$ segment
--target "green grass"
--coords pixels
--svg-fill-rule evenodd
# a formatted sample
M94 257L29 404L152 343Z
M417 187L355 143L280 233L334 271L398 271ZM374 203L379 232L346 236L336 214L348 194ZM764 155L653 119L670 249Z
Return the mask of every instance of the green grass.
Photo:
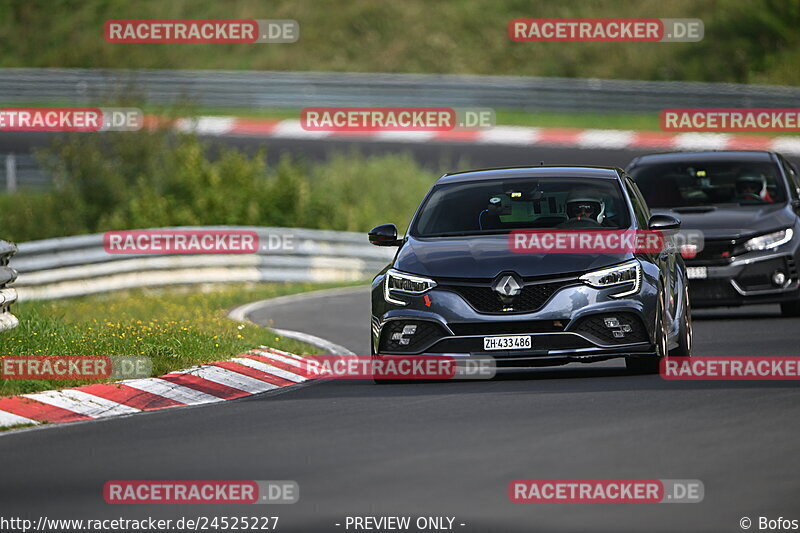
M241 325L227 318L226 313L235 306L258 300L344 284L292 284L274 284L215 286L198 292L197 287L141 290L90 296L67 300L23 302L14 306L13 312L21 321L17 328L0 335L0 353L7 355L103 355L146 356L152 359L154 376L202 363L228 359L262 344L299 354L316 353L314 348L299 342L278 336L267 329L252 325ZM0 379L0 396L63 388L100 381Z
M601 0L566 2L559 0L501 0L376 2L372 0L238 0L230 3L213 0L140 0L134 3L111 0L27 0L23 2L0 2L0 31L4 44L0 67L156 68L489 74L498 75L582 77L620 79L683 80L789 84L800 84L800 69L796 68L800 35L795 29L800 25L800 5L784 0L698 0ZM704 41L697 43L515 43L508 38L507 25L513 18L656 18L699 18L705 22ZM300 40L292 44L113 44L103 40L103 24L107 19L296 19L300 25Z

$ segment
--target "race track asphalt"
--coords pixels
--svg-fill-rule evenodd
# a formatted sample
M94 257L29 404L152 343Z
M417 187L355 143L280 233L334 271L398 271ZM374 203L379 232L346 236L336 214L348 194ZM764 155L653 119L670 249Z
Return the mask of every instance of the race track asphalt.
M237 401L78 424L0 434L0 516L67 518L241 516L280 515L279 531L344 531L344 517L370 515L455 516L455 531L575 531L738 532L741 517L800 518L800 458L800 396L796 382L667 382L656 376L629 376L621 363L612 361L595 366L572 366L503 374L493 381L377 386L365 381L323 381L279 394L269 393ZM279 506L110 506L102 501L102 484L112 479L249 479L298 481L301 494L298 504ZM506 493L509 481L522 478L700 479L705 485L705 500L697 504L511 504ZM781 318L775 305L750 308L695 311L696 355L800 355L800 319ZM262 307L248 316L258 323L314 334L361 354L368 349L368 301L365 288L347 292ZM366 151L410 151L426 165L468 156L475 167L539 163L623 165L637 152L559 148L369 143L359 147ZM321 159L332 150L350 149L352 142L266 141L274 154L287 151ZM3 134L0 153L14 147L23 152L44 138L31 134ZM265 140L232 137L227 141L250 151Z
M327 380L278 395L266 394L239 401L0 436L0 455L3 459L0 499L3 515L89 518L112 517L227 515L278 514L282 531L343 531L344 517L370 515L455 516L458 531L735 531L742 516L791 517L797 513L800 395L794 383L667 382L656 376L630 376L619 362L609 362L596 366L578 365L505 374L492 381L377 386L363 380ZM108 506L102 501L102 484L109 479L290 479L299 482L301 495L298 504L279 506ZM507 501L508 482L522 478L700 479L705 485L705 500L697 504L515 504ZM776 307L766 306L745 310L712 310L695 312L697 355L798 355L798 319L780 318ZM261 308L248 314L256 322L313 333L362 354L368 347L368 301L365 287Z

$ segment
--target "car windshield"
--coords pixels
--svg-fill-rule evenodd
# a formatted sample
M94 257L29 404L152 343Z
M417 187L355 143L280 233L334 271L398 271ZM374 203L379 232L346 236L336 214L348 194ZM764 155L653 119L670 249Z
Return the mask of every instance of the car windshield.
M648 164L635 167L630 172L651 208L666 208L723 204L761 204L782 202L786 201L786 194L776 164L766 163L733 161L723 162L700 162Z
M493 180L447 184L436 186L422 207L411 230L411 234L418 237L436 237L504 233L519 229L575 229L584 228L627 229L630 225L629 212L620 187L616 180L569 178L516 178L511 180Z

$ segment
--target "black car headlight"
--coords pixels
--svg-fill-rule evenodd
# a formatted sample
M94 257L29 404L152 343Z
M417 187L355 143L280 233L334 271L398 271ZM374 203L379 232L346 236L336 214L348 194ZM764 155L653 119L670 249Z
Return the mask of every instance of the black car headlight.
M793 230L790 228L752 238L745 242L744 246L747 251L761 251L775 248L790 241L793 236Z
M422 294L436 286L436 282L428 278L405 273L390 268L385 274L384 283L384 299L389 303L406 306L408 302L394 298L394 296L401 295L418 295Z
M584 274L579 279L593 288L606 288L619 286L622 291L609 296L617 298L633 295L640 291L642 273L639 261L635 259L615 266L605 268Z

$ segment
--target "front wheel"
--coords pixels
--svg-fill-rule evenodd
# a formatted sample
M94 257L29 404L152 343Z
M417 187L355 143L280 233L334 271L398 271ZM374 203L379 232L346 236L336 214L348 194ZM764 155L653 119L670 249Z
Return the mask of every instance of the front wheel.
M656 332L655 347L655 354L649 356L625 357L626 367L630 372L637 374L654 374L659 372L660 362L668 354L668 340L667 331L664 324L665 309L661 300L659 304L658 315L659 319L657 323L659 327Z
M693 335L691 317L691 311L688 294L688 287L684 292L684 311L679 328L678 339L678 346L669 352L669 356L678 357L690 357L692 353Z

